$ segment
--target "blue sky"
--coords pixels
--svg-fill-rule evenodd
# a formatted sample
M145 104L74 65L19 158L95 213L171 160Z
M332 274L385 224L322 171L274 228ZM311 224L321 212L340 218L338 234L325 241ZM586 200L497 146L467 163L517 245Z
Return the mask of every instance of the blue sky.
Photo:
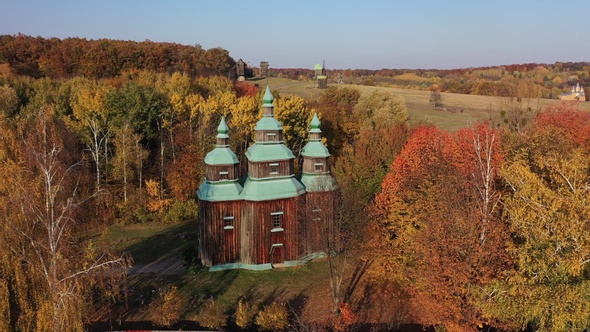
M542 63L553 63L557 61L590 61L590 53L586 17L590 11L590 1L572 0L565 2L550 1L498 0L494 1L424 0L420 1L280 0L233 1L213 0L97 0L93 1L33 0L0 0L0 34L22 34L46 37L83 37L89 39L107 38L124 40L173 42L191 45L199 44L206 49L218 46L228 50L235 60L240 58L256 66L263 60L269 61L271 68L310 68L324 60L329 69L432 68L446 69L533 62Z

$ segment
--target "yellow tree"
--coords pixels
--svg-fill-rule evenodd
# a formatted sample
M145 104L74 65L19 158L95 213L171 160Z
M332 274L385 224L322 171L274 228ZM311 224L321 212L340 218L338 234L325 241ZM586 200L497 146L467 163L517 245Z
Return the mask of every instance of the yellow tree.
M111 116L109 111L104 102L109 89L105 85L93 85L81 88L75 95L72 104L73 113L67 122L72 131L76 132L82 142L86 145L89 152L95 165L96 179L96 190L101 190L101 170L103 166L108 160L108 142L111 135L111 127L110 129Z
M308 108L306 102L303 98L296 96L280 98L275 99L275 104L274 113L276 118L283 126L283 132L285 144L297 155L298 155L302 148L306 138L308 126L315 112L315 110Z
M371 93L362 95L354 109L358 119L363 119L363 128L372 128L372 129L385 127L397 124L405 124L408 119L408 115L403 97L397 96L383 90L375 90Z
M590 240L587 235L590 223L590 116L584 112L566 108L550 109L540 114L531 128L523 135L515 135L510 142L513 152L509 165L502 170L501 175L509 188L503 199L503 205L506 221L510 228L511 239L509 251L515 263L514 268L509 270L491 286L485 288L479 300L479 304L487 314L514 328L530 328L541 331L582 331L590 329Z
M17 157L3 159L0 163L3 173L9 177L0 188L0 201L8 207L0 209L0 217L3 230L0 246L12 255L13 265L1 267L7 272L10 291L16 296L15 302L11 302L11 312L18 313L13 324L23 330L54 331L79 330L83 329L83 318L92 303L93 290L105 291L117 285L127 266L125 259L114 256L88 240L83 231L81 220L84 198L82 179L77 171L79 164L68 164L75 158L67 154L68 150L76 150L72 145L65 144L68 134L63 123L54 119L54 112L49 106L40 110L34 119L20 124L20 142L13 145L20 153L12 153Z

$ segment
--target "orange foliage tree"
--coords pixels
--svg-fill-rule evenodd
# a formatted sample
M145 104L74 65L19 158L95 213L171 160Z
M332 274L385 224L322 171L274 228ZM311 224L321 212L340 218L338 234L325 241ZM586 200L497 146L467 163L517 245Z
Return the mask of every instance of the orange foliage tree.
M372 271L374 277L397 282L408 297L409 315L406 319L428 325L442 324L453 330L471 329L482 320L469 295L474 288L486 284L503 269L507 261L502 236L504 229L496 208L499 194L495 190L496 173L502 162L498 132L484 124L453 134L443 132L434 127L419 127L411 136L398 157L392 163L390 172L384 178L381 192L377 195L373 206L374 220L371 227L377 235L371 239L369 247L375 262Z

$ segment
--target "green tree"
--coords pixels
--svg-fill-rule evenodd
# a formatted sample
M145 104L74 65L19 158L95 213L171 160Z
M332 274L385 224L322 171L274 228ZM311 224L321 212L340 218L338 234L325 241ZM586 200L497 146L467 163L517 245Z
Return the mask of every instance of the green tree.
M361 96L354 109L357 119L363 119L363 128L378 128L385 127L397 124L405 124L408 119L408 115L403 97L395 96L389 92L382 90L374 90L372 93Z
M437 90L432 90L430 95L429 102L429 103L433 105L434 108L439 108L443 107L442 98L442 97L441 93Z

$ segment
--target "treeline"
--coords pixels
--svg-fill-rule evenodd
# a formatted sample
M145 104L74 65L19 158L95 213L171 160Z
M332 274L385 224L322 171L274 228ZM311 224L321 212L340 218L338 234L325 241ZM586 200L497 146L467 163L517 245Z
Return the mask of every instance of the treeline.
M560 94L567 93L578 83L586 89L586 94L590 93L587 88L590 84L590 62L557 62L553 64L540 64L532 63L490 67L470 68L446 70L428 69L392 69L370 70L363 69L327 70L327 74L330 82L335 84L339 83L404 88L466 94L493 96L531 98L558 98ZM281 77L303 80L314 78L314 73L312 69L290 68L273 70L272 74Z
M17 75L24 75L36 78L46 77L55 78L67 78L78 76L97 79L102 78L115 77L126 71L134 69L172 73L178 71L192 76L219 75L227 76L231 68L235 65L235 61L230 57L228 51L221 48L215 48L204 50L200 45L190 46L172 43L146 41L142 42L114 40L107 39L89 40L82 38L67 38L63 39L35 37L18 34L18 35L0 35L0 64L4 63L9 65L11 70Z

